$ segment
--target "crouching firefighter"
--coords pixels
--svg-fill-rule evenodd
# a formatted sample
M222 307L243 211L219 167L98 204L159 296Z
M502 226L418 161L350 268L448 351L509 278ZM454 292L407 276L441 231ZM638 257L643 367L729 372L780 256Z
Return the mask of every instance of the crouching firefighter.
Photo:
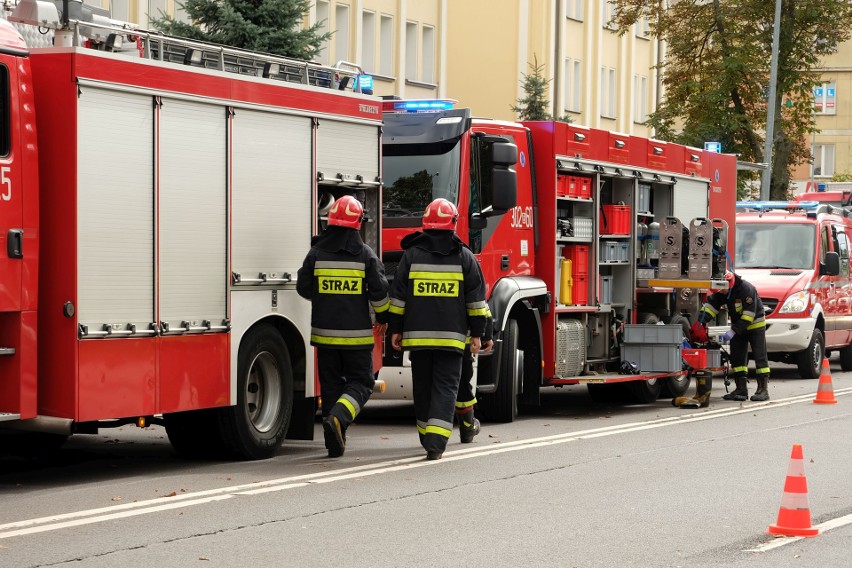
M748 399L747 377L748 373L748 355L750 346L755 362L758 387L755 394L751 396L751 401L765 401L769 399L768 388L769 370L765 336L766 326L763 304L754 286L732 272L727 272L725 278L729 287L728 291L715 292L709 296L703 306L700 318L702 322L705 315L709 319L715 318L723 304L727 306L728 314L731 321L731 329L723 337L730 341L730 359L736 387L734 391L723 396L724 400L744 401Z
M297 289L299 295L312 301L311 328L311 344L317 348L317 362L321 393L324 436L329 457L341 457L345 450L347 429L370 398L375 382L372 365L374 338L370 310L372 306L379 331L384 335L390 304L384 267L374 251L362 241L359 231L365 216L362 204L354 197L346 195L339 198L329 211L327 230L312 239L312 246L298 272Z

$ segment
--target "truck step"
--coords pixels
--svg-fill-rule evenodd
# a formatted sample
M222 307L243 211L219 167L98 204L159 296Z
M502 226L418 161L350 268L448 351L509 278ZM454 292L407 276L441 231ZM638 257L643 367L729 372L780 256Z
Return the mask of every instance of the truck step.
M19 420L20 418L20 414L16 414L0 412L0 422L4 421Z
M9 356L14 355L16 351L15 348L0 347L0 356Z

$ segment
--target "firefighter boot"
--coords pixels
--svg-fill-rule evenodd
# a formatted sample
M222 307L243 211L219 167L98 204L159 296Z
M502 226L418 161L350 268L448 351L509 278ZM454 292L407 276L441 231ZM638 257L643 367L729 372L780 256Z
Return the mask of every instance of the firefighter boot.
M735 390L722 396L723 400L744 401L748 400L747 379L745 375L738 375L734 377L736 386Z
M769 400L768 387L768 375L762 374L757 376L757 383L758 385L755 394L750 397L750 400L755 401L764 401Z
M329 415L323 422L325 444L328 451L328 456L332 458L340 457L344 454L345 448L345 435L340 421L335 415Z
M473 407L468 407L464 413L457 412L456 415L458 421L461 439L461 443L471 443L473 439L480 431L480 421L474 417L474 411Z
M682 408L693 409L709 407L710 396L712 385L712 375L708 374L707 376L696 376L696 392L695 396L691 398L687 397L678 397L673 400L673 405Z

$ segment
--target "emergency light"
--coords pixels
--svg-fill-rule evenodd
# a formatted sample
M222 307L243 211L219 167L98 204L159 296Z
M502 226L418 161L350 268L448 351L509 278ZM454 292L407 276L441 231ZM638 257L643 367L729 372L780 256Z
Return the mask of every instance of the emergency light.
M450 99L422 99L418 100L388 100L383 103L383 111L406 112L436 112L453 109L457 101Z
M368 95L373 94L373 79L371 75L358 75L356 79L355 91L363 93Z
M778 210L805 210L814 209L821 204L816 201L788 202L789 201L736 201L736 207L742 209L748 209L757 211Z

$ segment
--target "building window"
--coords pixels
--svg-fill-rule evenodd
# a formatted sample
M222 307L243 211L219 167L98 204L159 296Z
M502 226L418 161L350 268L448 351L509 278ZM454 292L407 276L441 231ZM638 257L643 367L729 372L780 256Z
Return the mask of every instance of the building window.
M648 39L650 35L649 21L646 16L641 16L637 21L635 25L635 36L641 38Z
M376 53L376 17L374 12L363 11L362 16L362 49L360 65L366 72L371 72L375 69Z
M644 123L648 117L647 113L648 109L648 78L644 76L634 75L634 92L633 96L634 104L634 122L640 123Z
M186 10L183 2L179 0L175 0L173 3L174 7L174 18L178 21L191 25L192 21Z
M407 22L406 25L406 65L405 78L414 82L417 78L417 23Z
M393 76L393 53L394 49L393 32L393 17L386 15L382 15L380 19L380 49L379 74L386 76Z
M130 19L129 0L111 0L110 5L110 18L116 20L127 22L131 21Z
M563 84L564 100L564 109L569 112L581 113L581 97L582 65L581 61L568 58L564 60Z
M614 29L615 26L611 22L614 16L614 3L610 0L601 0L601 18L602 26L609 29Z
M336 61L350 61L350 33L349 6L344 4L338 4L335 8L335 32L333 37L335 46L335 55Z
M166 0L148 0L148 7L147 16L149 21L156 18L161 18L168 14ZM179 7L179 3L175 3L175 8Z
M608 118L615 118L615 107L616 79L615 68L601 67L600 80L600 90L601 116Z
M814 88L814 114L832 115L836 115L836 83L833 82L829 83L824 83Z
M812 175L822 177L832 177L834 174L834 164L835 146L832 144L813 144L813 154Z
M422 31L422 81L426 83L435 84L435 28L430 26L423 26Z
M329 11L329 2L322 0L317 0L316 5L316 22L320 25L317 31L317 35L323 35L329 31L328 23ZM328 64L328 53L327 44L324 44L320 51L315 57L315 61L321 64Z
M584 5L585 0L565 0L565 9L566 17L572 19L579 21L583 21L584 15L583 11Z

